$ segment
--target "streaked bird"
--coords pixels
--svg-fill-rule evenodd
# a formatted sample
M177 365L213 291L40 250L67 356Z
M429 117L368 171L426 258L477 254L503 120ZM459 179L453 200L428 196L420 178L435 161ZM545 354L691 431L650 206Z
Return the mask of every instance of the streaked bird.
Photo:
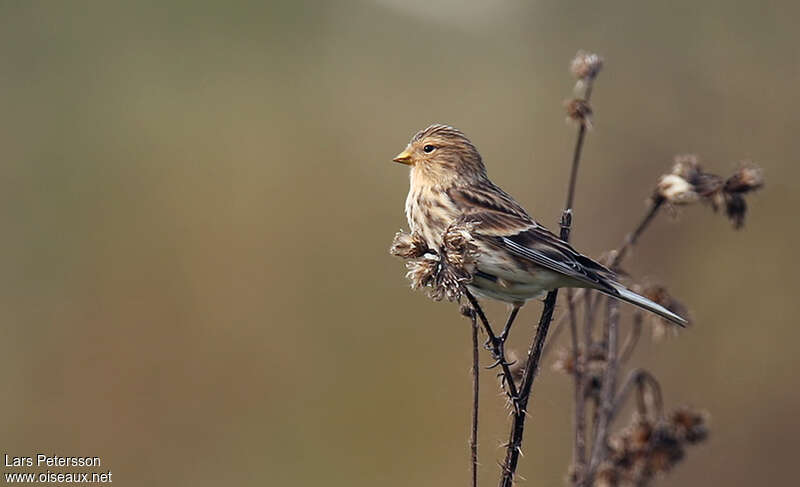
M592 289L642 308L682 326L686 325L686 320L658 304L628 289L617 281L613 272L599 263L579 253L569 244L539 224L508 194L491 182L479 152L462 132L448 125L435 124L417 133L404 150L392 160L410 166L410 188L406 201L405 211L411 231L421 235L430 249L441 249L443 232L452 224L467 221L475 224L472 234L479 251L475 269L467 288L477 296L507 302L518 308L528 300L539 297L552 289L567 287Z

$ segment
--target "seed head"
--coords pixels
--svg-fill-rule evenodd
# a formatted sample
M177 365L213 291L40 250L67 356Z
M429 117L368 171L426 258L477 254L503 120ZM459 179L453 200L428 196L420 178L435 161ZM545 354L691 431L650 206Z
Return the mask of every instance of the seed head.
M660 177L657 184L654 196L655 199L665 201L673 205L684 205L693 203L699 200L699 196L692 185L684 178L675 174L667 174Z
M594 79L599 73L603 65L603 60L599 55L581 50L579 50L570 65L570 70L574 77L580 80L585 80Z
M471 281L478 253L477 247L470 233L476 224L469 222L458 222L449 226L444 234L442 247L437 251L427 248L423 239L419 235L400 232L396 235L390 252L407 260L406 264L407 270L406 276L411 282L412 289L429 288L428 295L437 301L447 298L450 302L460 300L465 285Z
M389 254L406 259L417 258L422 257L429 250L423 238L417 233L410 234L400 231L395 234Z
M764 183L763 174L763 170L755 165L751 162L747 161L742 163L739 168L725 183L724 189L726 193L734 194L750 192L762 188Z
M590 104L585 100L580 98L576 98L565 102L565 105L568 119L580 125L586 126L586 128L591 129L592 125L592 114L593 114Z

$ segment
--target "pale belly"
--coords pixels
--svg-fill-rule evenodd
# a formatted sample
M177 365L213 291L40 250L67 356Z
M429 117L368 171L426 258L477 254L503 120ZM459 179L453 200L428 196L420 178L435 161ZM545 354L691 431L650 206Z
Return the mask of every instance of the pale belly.
M523 270L501 251L482 244L477 264L477 271L468 287L473 293L481 297L498 300L510 303L523 303L528 300L541 297L547 292L559 287L574 286L576 283L560 274L541 267L531 265Z

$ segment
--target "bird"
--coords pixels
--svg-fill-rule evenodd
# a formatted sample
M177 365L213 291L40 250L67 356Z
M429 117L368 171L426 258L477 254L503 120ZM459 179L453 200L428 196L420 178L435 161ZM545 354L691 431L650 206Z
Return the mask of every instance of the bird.
M410 166L410 186L405 205L405 212L411 232L419 235L430 249L442 249L444 233L451 225L466 221L472 225L471 236L478 250L473 273L466 287L477 297L496 300L511 304L515 312L529 300L538 298L557 288L588 288L654 313L680 326L685 326L687 322L684 318L621 284L612 270L575 250L571 245L534 220L518 202L489 179L482 157L475 146L460 130L446 124L433 124L415 134L402 152L393 158L394 162Z

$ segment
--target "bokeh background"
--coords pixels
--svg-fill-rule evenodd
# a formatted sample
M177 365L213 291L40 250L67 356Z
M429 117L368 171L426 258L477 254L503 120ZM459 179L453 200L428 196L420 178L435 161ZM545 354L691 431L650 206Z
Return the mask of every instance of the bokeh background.
M799 420L797 296L798 180L797 147L800 69L797 2L489 1L347 0L338 2L1 2L0 7L0 119L2 224L0 448L7 454L100 455L118 485L242 485L417 486L466 485L468 477L470 331L454 304L435 303L408 288L402 263L387 254L393 234L406 226L403 211L408 169L389 162L415 131L435 121L463 128L482 151L492 177L544 222L554 227L561 208L575 129L565 122L563 101L573 95L568 63L578 49L595 50L607 59L593 98L596 115L579 180L574 237L575 245L594 256L616 246L645 210L644 201L676 153L696 152L710 171L727 175L745 158L764 166L768 187L750 199L751 213L741 232L705 207L689 207L676 221L660 217L626 265L635 276L660 280L688 303L697 325L672 340L642 343L632 363L651 369L662 381L668 407L689 403L712 413L712 434L661 485L784 485L795 477ZM562 485L570 458L571 382L546 366L537 384L520 472L530 485ZM481 482L495 483L508 419L491 372L485 372L482 397ZM513 341L523 349L541 308L538 302L527 306ZM499 320L504 306L489 305L490 316Z

